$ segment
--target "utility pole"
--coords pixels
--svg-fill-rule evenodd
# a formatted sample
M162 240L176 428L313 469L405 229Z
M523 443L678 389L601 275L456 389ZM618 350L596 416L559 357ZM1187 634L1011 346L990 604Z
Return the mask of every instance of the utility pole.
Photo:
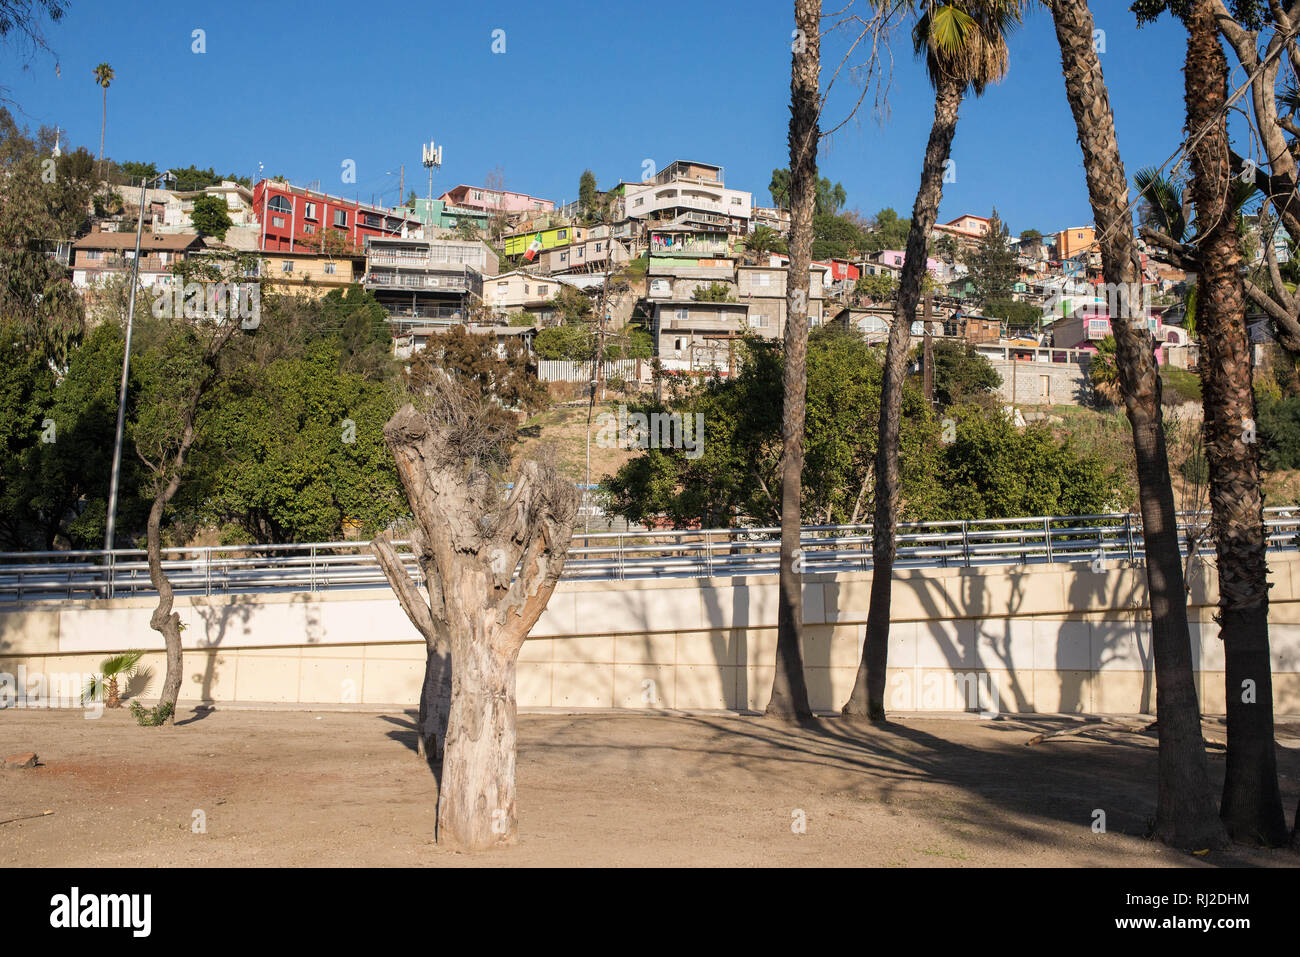
M118 496L125 409L129 372L129 363L142 237L144 209L148 179L142 179L131 279L129 290L128 311L122 372L120 385L106 522L105 551L110 553L109 558L111 570L111 552L114 546L116 504ZM112 573L110 569L107 597L112 597Z

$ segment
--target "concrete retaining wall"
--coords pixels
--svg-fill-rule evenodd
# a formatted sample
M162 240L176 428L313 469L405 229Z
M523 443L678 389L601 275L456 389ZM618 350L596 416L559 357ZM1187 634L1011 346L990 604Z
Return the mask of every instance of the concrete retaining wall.
M976 706L1014 712L1152 713L1155 700L1143 567L1122 562L1097 574L1087 564L902 571L895 580L887 705L897 710L964 710ZM561 583L522 652L517 674L520 708L761 709L770 693L776 636L777 588L775 576L741 579ZM227 702L413 704L419 696L424 647L387 588L327 593L178 599L186 653L182 699ZM146 694L157 694L165 667L161 638L149 628L152 599L32 603L0 611L0 674L92 672L109 652L142 648L155 676ZM809 576L804 587L807 679L815 709L837 711L851 691L862 643L871 574ZM1300 713L1300 601L1296 601L1300 560L1274 556L1271 612L1275 697L1279 712ZM1223 655L1214 616L1217 597L1212 566L1201 564L1193 575L1190 612L1194 660L1205 712L1224 712Z

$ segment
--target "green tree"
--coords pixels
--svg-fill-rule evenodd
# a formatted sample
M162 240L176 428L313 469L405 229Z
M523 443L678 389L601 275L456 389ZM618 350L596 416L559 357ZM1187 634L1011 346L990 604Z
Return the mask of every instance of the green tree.
M790 197L789 198L790 176L788 168L773 169L769 187L769 192L774 206L781 209L789 209Z
M1016 258L1008 243L1009 232L998 216L996 207L990 217L989 229L980 239L975 249L968 253L965 261L970 270L969 278L974 286L976 299L982 304L1009 299L1018 274Z
M0 320L9 321L23 343L62 370L70 350L84 332L83 300L72 285L70 271L49 254L55 241L72 239L86 225L86 210L93 187L93 171L84 166L88 156L84 150L61 156L52 169L42 141L53 142L53 130L34 137L19 129L10 113L0 106Z
M995 398L995 390L1002 384L1002 377L985 357L967 343L945 340L939 340L933 344L934 378L934 398L940 408L963 404L987 404Z
M196 198L193 202L191 217L192 223L200 236L212 236L220 240L224 240L226 233L233 223L229 215L226 200L219 196L205 195Z
M578 193L580 218L585 222L592 222L596 216L599 205L598 196L597 180L592 170L588 169L581 174Z
M898 286L896 278L892 275L887 273L881 273L859 278L855 283L854 292L866 296L872 303L881 303L888 302L895 298Z

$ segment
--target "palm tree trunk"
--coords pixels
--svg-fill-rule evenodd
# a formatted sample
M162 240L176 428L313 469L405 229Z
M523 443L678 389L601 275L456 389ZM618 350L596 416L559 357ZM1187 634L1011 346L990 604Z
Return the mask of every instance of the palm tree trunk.
M1185 73L1188 130L1206 132L1191 150L1192 184L1200 251L1197 322L1201 343L1205 444L1219 579L1220 636L1224 643L1227 714L1227 756L1220 814L1230 836L1237 842L1281 847L1289 838L1278 784L1268 628L1267 540L1259 465L1259 447L1254 437L1255 405L1252 385L1251 348L1245 324L1245 292L1240 270L1242 259L1234 209L1230 197L1232 180L1224 106L1227 94L1228 71L1209 0L1196 0L1186 21L1189 34Z
M896 521L899 497L899 467L898 452L903 386L912 325L920 298L927 265L927 241L936 219L942 193L944 167L949 156L964 88L956 79L944 78L936 89L934 119L924 160L920 185L915 201L882 375L872 541L873 569L864 648L853 690L842 711L846 715L885 721L884 702L892 594L892 572L896 547Z
M101 133L101 145L99 157L100 169L100 177L104 175L103 165L106 128L107 90L107 86L103 86L103 103Z
M1223 846L1228 840L1214 808L1192 667L1183 573L1162 417L1160 381L1154 355L1154 342L1141 321L1140 268L1128 206L1128 183L1118 147L1106 86L1093 41L1093 19L1086 0L1053 0L1052 12L1061 55L1067 95L1076 122L1106 281L1115 292L1120 314L1112 319L1120 384L1133 433L1152 625L1152 643L1157 691L1159 742L1156 836L1167 844L1194 849Z
M812 225L817 175L820 51L820 0L795 0L794 9L800 40L793 51L791 71L791 119L789 127L790 189L792 213L787 280L787 317L784 335L781 483L781 536L779 578L778 634L774 679L766 715L782 717L811 717L802 659L802 576L796 553L800 547L804 422L806 402L806 366Z

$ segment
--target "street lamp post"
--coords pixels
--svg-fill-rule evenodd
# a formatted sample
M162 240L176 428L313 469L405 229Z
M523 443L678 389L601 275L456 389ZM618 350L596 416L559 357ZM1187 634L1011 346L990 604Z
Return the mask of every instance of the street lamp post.
M124 432L124 420L129 371L129 364L138 278L147 185L150 180L142 179L135 246L129 294L122 374L121 378L107 512L105 540L105 550L109 564L108 597L112 597L113 592L112 567L112 551L114 547L116 508L119 487L121 456Z

